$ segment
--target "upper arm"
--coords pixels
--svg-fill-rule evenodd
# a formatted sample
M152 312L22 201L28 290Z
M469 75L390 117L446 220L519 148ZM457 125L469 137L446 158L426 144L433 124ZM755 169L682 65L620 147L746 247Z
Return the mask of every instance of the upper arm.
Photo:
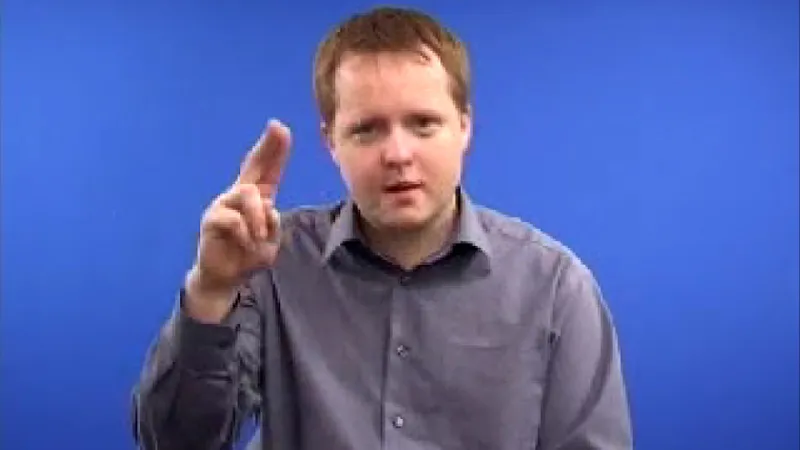
M561 274L554 307L554 327L558 337L553 346L543 406L539 449L544 450L619 450L632 448L632 435L627 397L623 375L618 338L609 309L594 278L588 269L575 259L568 262Z

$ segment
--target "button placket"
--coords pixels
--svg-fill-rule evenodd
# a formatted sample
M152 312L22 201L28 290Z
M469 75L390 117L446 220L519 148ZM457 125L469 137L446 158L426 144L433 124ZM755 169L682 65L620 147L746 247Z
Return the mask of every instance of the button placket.
M408 297L412 294L410 286L414 280L413 274L409 272L395 272L394 277L394 284L392 298L390 329L387 350L394 353L390 360L387 372L385 408L386 413L384 426L395 431L395 439L403 439L401 430L405 430L409 425L407 417L401 413L407 406L405 390L399 387L402 383L408 369L407 365L411 350L410 346L404 342L406 329L405 311L407 307ZM394 434L390 432L390 436Z

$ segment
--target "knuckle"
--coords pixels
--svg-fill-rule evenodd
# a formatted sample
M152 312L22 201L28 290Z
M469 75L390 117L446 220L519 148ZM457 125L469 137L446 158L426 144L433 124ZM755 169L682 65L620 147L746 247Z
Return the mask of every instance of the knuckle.
M234 225L239 221L237 215L234 211L224 208L217 208L209 211L204 221L207 227L214 228L228 228Z
M242 194L246 197L251 197L255 195L259 195L259 191L258 187L254 184L250 183L239 184L239 189Z

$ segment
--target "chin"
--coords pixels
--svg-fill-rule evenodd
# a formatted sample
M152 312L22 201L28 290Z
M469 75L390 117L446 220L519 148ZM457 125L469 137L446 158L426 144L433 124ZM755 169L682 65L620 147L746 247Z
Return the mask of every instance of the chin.
M409 231L422 228L430 222L430 214L414 209L408 209L397 211L388 211L381 214L378 220L379 224L383 227L400 231Z

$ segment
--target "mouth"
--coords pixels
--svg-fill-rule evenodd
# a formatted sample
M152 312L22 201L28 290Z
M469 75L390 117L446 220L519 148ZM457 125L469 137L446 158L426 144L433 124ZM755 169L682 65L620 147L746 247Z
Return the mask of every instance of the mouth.
M396 194L408 192L421 188L424 185L420 182L400 182L388 185L384 187L384 192L392 194Z

